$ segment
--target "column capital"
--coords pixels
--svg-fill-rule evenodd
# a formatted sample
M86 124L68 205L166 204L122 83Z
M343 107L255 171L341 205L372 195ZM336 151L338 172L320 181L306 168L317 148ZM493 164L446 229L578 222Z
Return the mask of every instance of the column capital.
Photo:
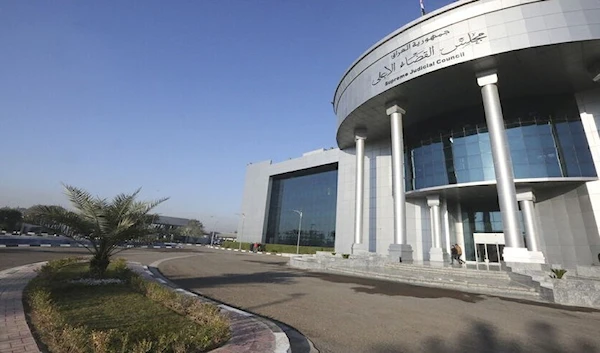
M517 201L530 201L535 202L536 198L534 193L532 189L528 188L520 188L516 190L516 193Z
M498 82L498 78L497 71L485 71L487 72L482 72L478 74L477 75L477 82L480 87L482 87L491 84L495 84Z
M440 206L440 199L439 195L429 195L425 198L427 198L427 203L429 207L436 206Z
M369 131L365 128L356 128L354 131L355 140L362 139L362 140L366 140L367 138L367 131Z
M386 103L386 114L389 116L393 114L394 113L399 113L405 116L406 112L402 107L404 104L400 101L395 100L397 101L391 101Z

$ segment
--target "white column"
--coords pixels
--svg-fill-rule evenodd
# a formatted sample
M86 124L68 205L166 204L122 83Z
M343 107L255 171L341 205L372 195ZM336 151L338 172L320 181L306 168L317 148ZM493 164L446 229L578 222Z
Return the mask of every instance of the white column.
M412 247L407 244L406 229L406 206L404 176L404 148L402 118L406 112L401 107L398 102L390 102L386 108L386 114L390 116L391 124L392 160L392 179L393 197L394 219L394 242L388 249L390 257L393 261L408 262L412 262Z
M430 262L444 262L444 258L442 246L441 222L440 217L440 199L438 195L431 195L427 197L427 203L430 208L431 225L432 239L432 246L430 250Z
M520 204L522 213L523 215L525 230L527 245L528 250L532 259L530 262L541 263L545 263L545 258L539 246L539 236L537 224L534 207L535 195L531 189L519 189L517 195L517 199Z
M355 181L356 179L355 199L354 242L351 253L356 254L368 251L363 241L363 216L364 194L364 170L365 148L365 144L367 129L356 129L355 132L356 154L356 174Z
M505 240L506 245L503 255L505 262L529 262L529 254L526 248L520 231L518 219L518 211L511 157L504 126L504 122L497 85L498 77L496 73L490 73L478 76L477 82L481 89L486 120L489 133L495 172L499 204L502 215Z

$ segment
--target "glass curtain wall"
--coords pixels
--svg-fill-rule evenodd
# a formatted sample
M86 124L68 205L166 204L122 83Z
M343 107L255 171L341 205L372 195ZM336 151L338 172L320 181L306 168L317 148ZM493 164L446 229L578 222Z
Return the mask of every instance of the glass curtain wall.
M337 164L330 165L296 172L272 177L267 229L265 242L273 244L285 244L296 245L300 227L300 245L309 246L316 246L333 247L335 242L335 233L337 194ZM293 210L302 211L302 224L300 224L300 215Z
M465 248L463 252L467 261L476 261L476 255L474 239L473 233L503 233L503 224L502 215L497 204L481 205L467 205L462 205L462 222ZM519 224L524 242L525 240L524 226L522 214L519 210ZM479 261L484 261L483 254L486 252L480 248L479 257ZM498 259L489 259L496 263Z
M571 100L560 103L533 102L508 104L504 112L506 131L513 163L514 174L516 179L558 177L597 177L592 158L577 108ZM489 136L482 112L473 111L447 117L446 121L453 121L461 127L443 126L441 131L423 138L423 133L407 142L408 146L406 155L407 165L411 168L407 173L406 190L416 190L425 188L452 184L494 180L495 177ZM544 109L530 111L522 107L541 105ZM427 132L431 130L418 129Z

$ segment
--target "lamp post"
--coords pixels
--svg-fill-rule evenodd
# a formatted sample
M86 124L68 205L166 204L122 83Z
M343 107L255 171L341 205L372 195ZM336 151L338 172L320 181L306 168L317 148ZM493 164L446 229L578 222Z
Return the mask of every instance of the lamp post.
M216 225L218 224L218 220L216 218L213 224L211 237L211 246L213 246L214 242L215 232L216 234L215 229ZM214 218L212 215L211 218Z
M241 234L239 235L238 244L238 250L241 250L241 239L243 235L244 229L245 217L245 213L236 213L236 215L238 215L242 216L242 221Z
M303 212L299 210L293 210L294 213L295 211L298 215L299 213L299 227L298 231L297 248L297 254L299 254L299 249L301 230L301 226L302 222Z

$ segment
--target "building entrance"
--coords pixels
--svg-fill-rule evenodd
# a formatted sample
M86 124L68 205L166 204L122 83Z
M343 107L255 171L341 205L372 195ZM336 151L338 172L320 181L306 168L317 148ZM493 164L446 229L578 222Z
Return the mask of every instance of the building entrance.
M490 265L499 265L503 259L502 255L505 244L504 233L474 233L473 235L475 246L475 258L477 263L484 263Z

